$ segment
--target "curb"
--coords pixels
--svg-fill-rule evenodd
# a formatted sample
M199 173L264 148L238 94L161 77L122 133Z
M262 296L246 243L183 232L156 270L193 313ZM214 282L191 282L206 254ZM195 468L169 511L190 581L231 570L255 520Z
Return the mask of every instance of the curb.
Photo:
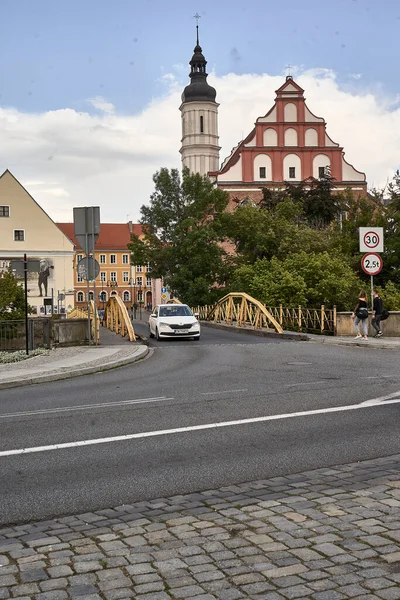
M134 355L122 359L106 362L101 365L79 368L71 371L59 372L51 372L44 374L30 377L20 380L16 380L16 379L0 382L0 390L26 386L34 384L68 379L78 377L84 375L97 373L132 364L146 357L149 353L149 347L143 344Z
M294 332L284 332L281 334L274 331L265 331L257 329L245 328L240 327L232 325L227 325L216 323L207 322L201 321L201 326L202 326L233 331L240 333L249 334L255 335L263 337L268 337L280 339L284 339L296 341L309 341L310 339L308 335L306 334Z
M309 338L309 342L322 343L329 344L338 346L355 347L355 346L365 348L373 349L400 350L400 344L395 345L382 343L376 344L374 341L372 344L367 341L361 342L349 339L340 339L333 337L328 340L323 337L319 338Z

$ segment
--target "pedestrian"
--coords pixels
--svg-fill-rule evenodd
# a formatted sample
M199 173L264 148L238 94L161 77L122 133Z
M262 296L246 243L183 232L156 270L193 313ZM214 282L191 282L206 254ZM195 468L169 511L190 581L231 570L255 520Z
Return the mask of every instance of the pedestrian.
M368 340L368 309L367 296L365 290L361 290L359 296L357 303L353 311L352 316L354 322L356 333L355 339L359 339ZM363 332L363 336L360 332L360 328L359 326L360 322Z
M372 325L376 331L375 338L383 336L383 334L380 328L380 322L382 318L383 308L383 302L378 292L374 287L373 292L373 304L372 321Z

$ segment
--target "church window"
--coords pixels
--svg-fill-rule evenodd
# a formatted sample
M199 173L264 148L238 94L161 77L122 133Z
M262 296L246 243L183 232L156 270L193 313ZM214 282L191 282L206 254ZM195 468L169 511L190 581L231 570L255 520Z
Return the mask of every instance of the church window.
M295 167L289 167L289 178L293 178L293 180L296 176Z
M266 177L266 167L260 167L259 170L259 175L260 179L265 179Z
M202 116L200 116L200 132L203 133L204 133L204 117Z
M325 177L326 175L326 168L322 166L322 168L320 165L319 170L319 178L321 179Z

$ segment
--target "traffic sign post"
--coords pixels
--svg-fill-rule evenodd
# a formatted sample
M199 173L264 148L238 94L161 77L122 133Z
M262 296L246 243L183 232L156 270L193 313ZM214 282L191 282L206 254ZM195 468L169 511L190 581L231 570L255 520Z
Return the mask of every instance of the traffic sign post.
M383 266L383 261L381 257L378 253L382 253L384 250L384 236L383 227L359 227L359 251L367 253L362 257L361 266L365 273L371 276L371 305L373 302L373 277L381 271Z

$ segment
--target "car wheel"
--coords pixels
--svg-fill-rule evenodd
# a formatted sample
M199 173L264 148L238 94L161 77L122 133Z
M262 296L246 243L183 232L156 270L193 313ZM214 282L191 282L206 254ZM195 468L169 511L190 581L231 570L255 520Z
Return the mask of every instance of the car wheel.
M158 328L156 328L156 337L157 341L161 341L161 338L159 334Z

